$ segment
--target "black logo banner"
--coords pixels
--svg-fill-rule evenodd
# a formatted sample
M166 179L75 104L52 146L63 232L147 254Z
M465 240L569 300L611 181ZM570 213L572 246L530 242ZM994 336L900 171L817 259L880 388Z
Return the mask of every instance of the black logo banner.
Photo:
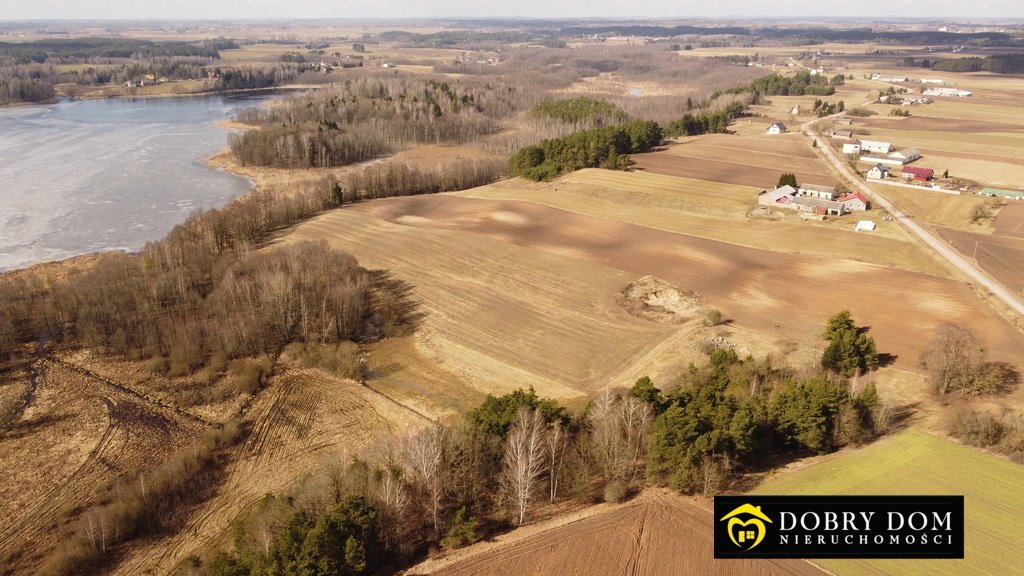
M964 558L964 496L746 496L715 496L715 523L714 558Z

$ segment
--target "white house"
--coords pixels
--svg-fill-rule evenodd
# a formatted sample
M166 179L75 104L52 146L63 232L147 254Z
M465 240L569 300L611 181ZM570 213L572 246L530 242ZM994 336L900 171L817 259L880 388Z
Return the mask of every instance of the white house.
M861 150L861 142L857 140L852 140L843 144L842 150L843 154L860 154Z
M776 122L771 124L766 131L766 134L781 134L787 132L787 128L782 122Z
M854 192L841 197L839 200L847 211L866 211L870 205L868 198L859 192Z
M899 160L905 165L921 158L920 151L914 148L906 148L889 154L889 158Z
M894 148L892 144L888 142L867 140L861 140L861 149L863 152L888 154L893 151Z
M827 200L834 200L838 194L834 187L811 184L802 184L797 192L799 196L806 197L812 197Z
M877 164L867 171L867 178L872 179L884 179L888 177L890 171L889 167L883 164Z

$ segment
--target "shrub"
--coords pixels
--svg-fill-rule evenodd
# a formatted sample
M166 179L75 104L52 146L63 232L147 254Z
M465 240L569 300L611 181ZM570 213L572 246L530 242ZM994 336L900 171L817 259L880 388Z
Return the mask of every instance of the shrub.
M479 540L479 536L477 532L478 520L474 517L469 515L466 507L460 507L454 515L451 526L440 542L442 548L447 549L459 548L473 543Z
M620 503L626 500L628 493L628 488L624 482L617 480L606 483L603 494L603 501L609 503Z
M953 436L972 446L981 447L990 447L1000 443L1004 437L1006 431L1002 423L996 418L990 414L969 409L960 409L951 416L947 424L947 431Z

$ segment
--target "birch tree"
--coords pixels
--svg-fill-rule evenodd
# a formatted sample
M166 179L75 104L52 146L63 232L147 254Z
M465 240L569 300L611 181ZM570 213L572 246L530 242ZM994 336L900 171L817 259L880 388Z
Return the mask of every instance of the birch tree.
M545 470L545 425L541 413L537 410L525 406L520 408L507 437L504 452L504 479L513 499L517 514L517 526L524 522L531 498L537 487L541 476Z
M417 483L426 496L430 510L435 541L440 539L440 514L444 493L441 468L444 456L445 436L445 429L439 425L435 425L408 438L405 443L404 454L408 468L412 473Z

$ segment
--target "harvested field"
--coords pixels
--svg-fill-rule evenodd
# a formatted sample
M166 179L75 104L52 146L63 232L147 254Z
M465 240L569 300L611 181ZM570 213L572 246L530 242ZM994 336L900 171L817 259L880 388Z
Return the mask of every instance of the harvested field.
M993 224L995 230L995 234L1003 236L1009 236L1019 238L1024 238L1024 202L1015 201L1013 202L1008 202L1000 211Z
M45 359L39 366L39 381L31 402L17 425L0 438L0 466L5 472L4 482L0 486L0 562L15 574L35 574L44 556L75 529L83 506L90 502L96 493L122 475L134 470L154 467L171 454L195 441L203 427L196 422L82 373L72 365Z
M552 183L533 183L518 179L502 182L460 193L461 195L488 199L526 201L563 209L582 214L751 247L775 251L849 259L885 264L935 275L949 275L948 270L924 251L895 223L880 222L875 232L868 236L853 231L854 221L849 218L834 218L824 222L803 222L793 212L776 212L782 219L754 218L748 217L759 189L641 172L628 173L603 170L585 170L571 174ZM873 217L877 212L870 211L863 216Z
M1024 294L1024 239L1018 238L978 234L961 231L939 228L938 231L941 237L955 246L957 250L969 258L973 258L984 271L1004 285L1009 290L1018 294Z
M995 358L1017 361L1024 356L1024 345L1017 332L961 283L903 270L833 258L827 259L758 250L555 209L527 202L480 200L451 194L382 200L333 211L296 228L286 240L321 239L353 253L363 264L391 269L396 276L415 285L427 315L420 337L441 366L482 392L503 392L518 386L534 385L541 394L568 399L609 385L625 385L648 371L638 361L671 337L685 332L628 315L613 300L623 287L642 276L653 275L684 291L699 294L707 304L723 311L736 328L816 349L822 322L839 309L849 308L858 321L870 327L881 351L896 355L898 365L912 370L935 325L948 321L960 323L983 335ZM648 365L685 360L680 350L670 350Z
M116 574L168 573L188 556L209 554L230 541L233 522L266 493L280 493L309 475L347 464L349 459L427 423L426 419L357 383L332 377L318 370L284 367L283 372L274 377L268 389L261 393L246 414L252 430L227 471L226 479L215 496L192 515L177 535L146 546L135 547L117 567Z
M1005 519L1024 508L1024 492L1019 489L1024 480L1024 467L999 457L912 428L858 449L848 449L776 475L755 489L755 493L778 494L965 494L965 558L961 560L819 560L819 565L839 576L951 576L1019 573L1019 556L1017 543L1024 537L1024 526Z
M545 574L582 574L601 576L628 574L648 576L663 575L741 575L745 576L796 575L818 576L824 573L812 565L802 560L713 560L713 513L681 497L660 491L649 490L627 504L606 507L599 513L561 523L556 518L553 525L528 526L487 543L456 552L450 560L443 559L426 562L409 570L406 574L434 574L447 576Z

